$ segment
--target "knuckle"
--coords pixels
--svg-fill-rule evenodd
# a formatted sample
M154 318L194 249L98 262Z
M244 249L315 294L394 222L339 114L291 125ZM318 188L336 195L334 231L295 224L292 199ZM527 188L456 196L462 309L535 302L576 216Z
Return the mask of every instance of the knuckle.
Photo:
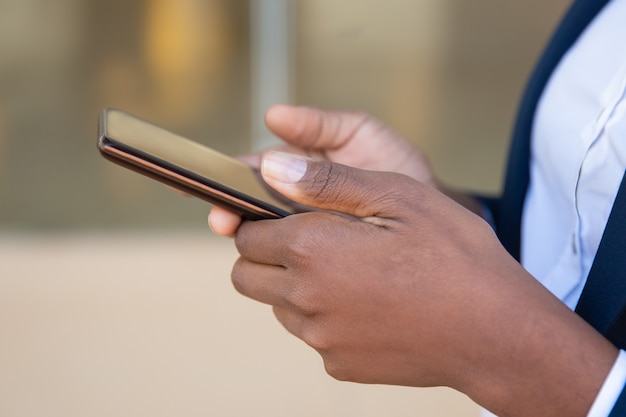
M350 130L346 134L346 142L361 135L372 137L388 130L387 125L377 118L368 113L362 112L351 112L352 120Z
M329 113L319 113L317 122L314 126L313 135L317 138L336 138L340 144L346 143L353 139L357 134L371 125L377 123L376 119L364 112L331 112Z
M354 377L347 367L340 361L334 358L323 357L324 363L324 367L327 374L333 378L339 381L345 382L350 381L354 381Z
M240 257L235 263L231 272L231 281L234 288L241 294L246 295L248 291L247 292L247 288L244 270L245 270L244 263L245 265L245 260Z
M322 355L330 350L331 342L327 332L322 329L319 325L312 324L303 332L302 336L302 340L308 345L314 349Z
M348 180L348 170L342 168L344 167L335 163L323 162L319 162L310 177L307 179L309 188L313 198L317 201L324 203L335 201L343 194L350 191L345 189L345 185Z
M249 245L250 237L249 222L244 222L239 228L234 238L234 243L237 250L240 254L244 253Z
M356 131L360 130L372 124L377 124L377 119L367 112L357 111L351 113L353 120L353 129Z
M389 184L386 186L380 186L364 191L367 195L361 201L369 207L384 211L388 216L403 217L412 212L424 201L421 184L407 177L401 175L389 173L383 173L379 177L383 183Z
M315 235L315 225L309 215L300 215L297 223L293 225L293 231L290 236L289 240L285 244L288 252L292 261L296 265L304 264L308 259L312 258L314 254L318 252L317 245L318 239Z
M377 196L378 202L381 206L390 207L396 207L400 212L413 211L423 200L416 189L403 187L390 187L384 194Z
M312 296L312 291L309 290L306 285L300 282L292 288L292 290L285 294L284 300L303 316L312 319L318 314L319 310L318 302L315 297Z

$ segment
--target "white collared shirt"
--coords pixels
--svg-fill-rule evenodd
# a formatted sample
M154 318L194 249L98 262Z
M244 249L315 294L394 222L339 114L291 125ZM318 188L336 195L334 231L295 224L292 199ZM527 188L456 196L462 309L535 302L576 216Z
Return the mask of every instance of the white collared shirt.
M522 230L522 262L525 268L571 308L575 308L594 258L626 165L626 0L615 0L610 2L583 34L573 48L566 54L549 81L537 108L532 134L531 183L525 205Z
M626 167L626 0L612 0L604 8L559 63L547 85L539 102L533 126L531 142L531 180L525 204L522 222L522 239L521 258L523 266L547 288L571 308L575 308L586 281ZM626 353L622 350L587 417L603 417L608 415L626 382Z
M531 183L525 204L522 226L522 264L537 279L571 308L575 308L584 286L596 253L618 189L626 168L626 0L612 0L600 13L562 60L551 77L539 102L532 131L531 150ZM622 352L591 410L589 416L607 416L626 381L626 361Z

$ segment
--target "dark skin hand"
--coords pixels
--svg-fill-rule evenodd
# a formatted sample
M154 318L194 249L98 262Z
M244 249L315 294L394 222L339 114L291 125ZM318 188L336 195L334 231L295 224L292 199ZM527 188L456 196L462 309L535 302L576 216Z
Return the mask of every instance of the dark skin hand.
M240 257L233 268L232 279L237 290L248 297L273 306L276 317L286 329L319 352L328 373L337 379L357 382L418 386L449 386L462 392L500 416L585 416L618 353L613 346L537 282L502 247L491 229L482 219L439 191L421 154L417 151L406 159L414 169L398 169L402 173L380 172L374 167L359 169L338 163L277 152L265 154L260 165L265 180L278 191L297 202L323 210L294 215L278 220L244 222L222 210L212 211L210 221L214 230L223 235L234 234ZM311 116L324 117L306 108L298 135L280 135L292 143L322 136L314 129L306 130ZM275 132L280 130L281 118L268 122ZM350 116L333 114L339 124ZM300 111L281 108L282 115ZM327 136L339 138L337 129ZM294 124L293 117L281 123Z
M350 112L326 112L311 108L283 106L279 105L271 108L266 115L266 126L277 136L285 141L285 145L275 148L282 151L328 160L350 166L370 170L402 173L434 187L439 187L425 157L417 148L379 121L366 114ZM213 207L209 219L209 224L216 233L225 236L233 236L241 221L240 217L218 207ZM242 158L246 163L259 168L263 152ZM465 199L471 204L471 199Z

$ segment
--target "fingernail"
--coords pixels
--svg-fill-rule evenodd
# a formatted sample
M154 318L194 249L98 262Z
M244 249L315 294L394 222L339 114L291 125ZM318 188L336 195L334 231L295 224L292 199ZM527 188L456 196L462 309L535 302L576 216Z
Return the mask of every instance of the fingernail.
M271 151L264 156L262 163L262 172L264 176L268 176L280 182L287 183L295 183L301 180L304 176L307 170L309 158L303 157L298 155L276 151Z

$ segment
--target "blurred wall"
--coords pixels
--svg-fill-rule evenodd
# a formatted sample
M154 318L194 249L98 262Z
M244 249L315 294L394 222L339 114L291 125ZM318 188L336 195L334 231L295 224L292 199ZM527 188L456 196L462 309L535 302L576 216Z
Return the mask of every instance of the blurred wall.
M118 107L137 114L177 132L234 154L250 150L250 9L247 0L55 0L0 0L0 230L44 230L106 228L195 228L204 223L205 203L174 198L162 187L103 161L95 152L96 120L101 107ZM517 2L441 0L300 0L292 2L293 101L300 104L367 111L382 119L427 150L440 177L454 185L493 192L499 190L504 157L519 93L535 58L568 1L560 0L547 3L536 0Z
M539 53L570 0L546 1L535 0L511 2L488 0L395 0L391 1L365 0L310 0L298 2L297 102L325 107L364 110L377 116L426 150L439 176L452 185L492 193L499 192L510 131L521 91Z
M244 298L233 290L227 276L237 255L232 246L208 237L176 233L142 235L117 233L108 235L34 236L0 235L0 416L5 417L181 417L294 417L450 417L477 417L477 408L466 396L445 388L427 389L341 383L326 375L319 354L283 330L268 306Z
M96 151L97 118L102 107L118 107L137 114L187 136L217 145L227 153L241 153L249 148L249 97L248 5L246 1L209 0L143 0L139 1L99 0L0 0L0 141L2 149L0 179L0 229L28 230L199 226L205 224L206 205L174 198L160 186L103 161Z

